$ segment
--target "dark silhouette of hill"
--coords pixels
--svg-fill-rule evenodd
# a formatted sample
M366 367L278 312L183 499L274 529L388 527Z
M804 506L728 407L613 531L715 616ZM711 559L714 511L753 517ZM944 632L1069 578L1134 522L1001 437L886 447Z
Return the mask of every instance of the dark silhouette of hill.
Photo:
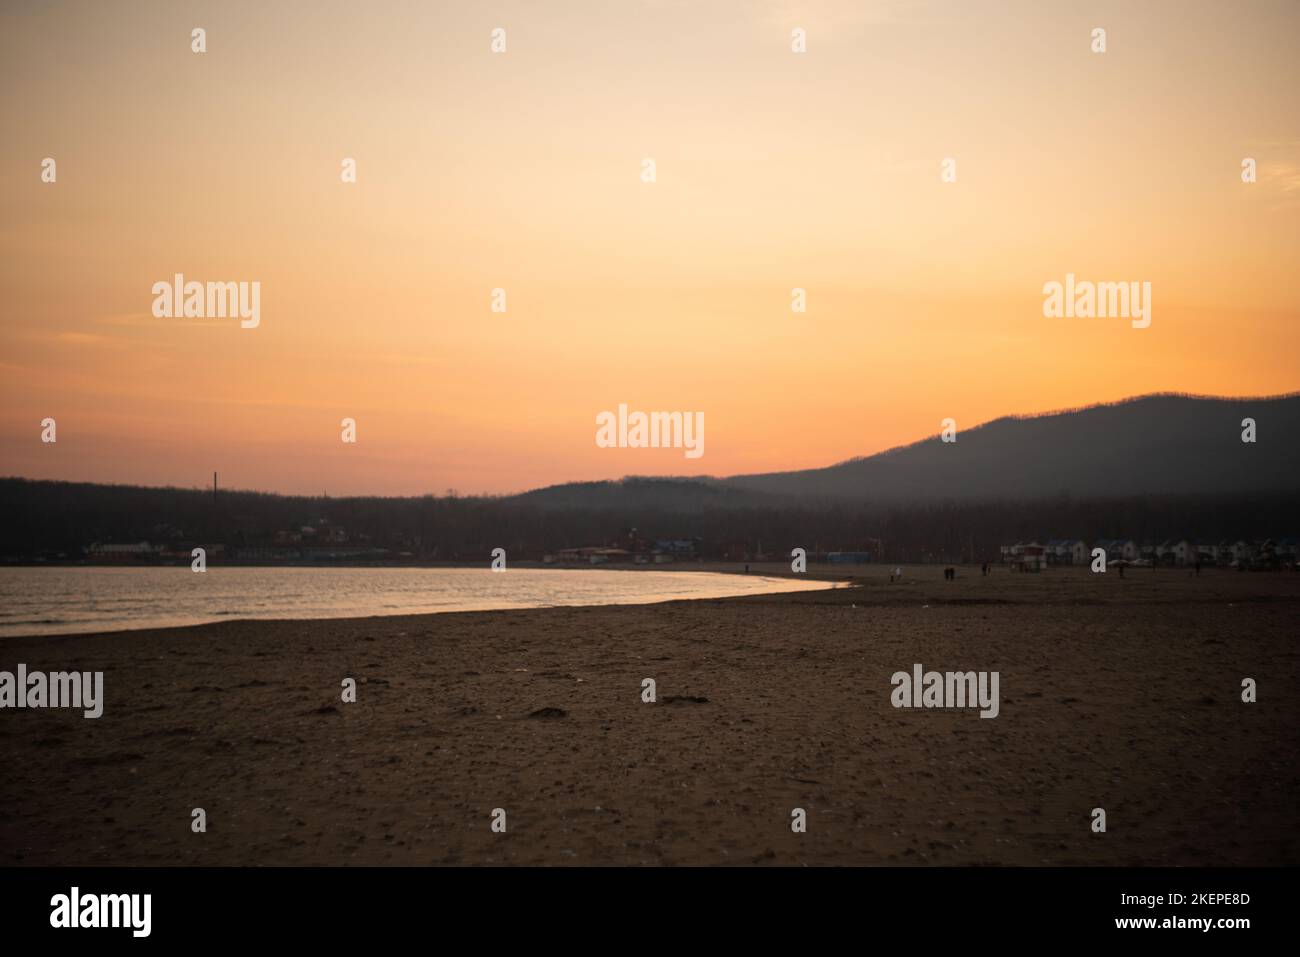
M789 496L761 490L737 488L727 481L710 478L664 478L631 476L617 481L576 482L547 487L513 496L510 500L542 508L575 509L581 510L640 509L674 510L686 514L693 514L714 509L729 509L777 504Z
M1010 416L958 432L956 442L942 443L937 426L934 436L903 447L817 469L705 479L628 479L618 482L568 484L534 491L518 497L531 503L558 508L610 508L646 504L692 512L713 502L734 507L772 504L795 499L805 505L821 500L875 504L1038 500L1066 496L1087 499L1150 495L1230 495L1295 490L1300 476L1300 393L1274 397L1231 399L1166 393L1036 416ZM1257 422L1257 442L1243 443L1241 421L1248 416Z
M821 469L727 478L629 478L616 482L573 483L506 497L343 497L291 496L232 490L157 488L0 478L0 561L78 561L90 555L91 544L150 542L187 561L191 546L221 543L229 549L222 560L487 561L493 547L505 547L512 559L534 559L567 546L690 538L705 558L760 552L788 556L790 549L879 551L888 561L997 559L999 543L1061 537L1125 537L1154 541L1184 536L1211 541L1294 536L1300 528L1300 395L1254 399L1217 399L1159 394L1110 405L1024 418L1004 418L959 433L957 443L943 444L937 436L899 449ZM1257 420L1258 443L1241 443L1241 419ZM324 527L347 533L320 544Z

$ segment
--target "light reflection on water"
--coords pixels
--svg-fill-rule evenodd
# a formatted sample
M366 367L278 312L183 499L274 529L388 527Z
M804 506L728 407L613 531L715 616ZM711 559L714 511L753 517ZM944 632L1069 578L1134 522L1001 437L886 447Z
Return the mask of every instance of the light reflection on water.
M183 625L243 618L330 618L575 605L632 604L678 599L713 598L833 587L825 582L692 571L512 568L497 574L486 568L211 567L201 575L185 567L114 568L81 566L0 568L0 635L91 632Z

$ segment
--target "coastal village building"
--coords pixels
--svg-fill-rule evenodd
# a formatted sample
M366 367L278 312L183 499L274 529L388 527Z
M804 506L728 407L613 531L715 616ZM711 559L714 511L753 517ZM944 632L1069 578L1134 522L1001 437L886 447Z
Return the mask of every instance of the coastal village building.
M1108 566L1118 562L1146 566L1191 567L1196 565L1249 568L1295 567L1300 554L1300 540L1290 537L1252 542L1244 541L1199 542L1189 539L1168 539L1158 543L1138 543L1132 539L1101 539L1091 544L1075 539L1053 539L1041 546L1036 542L1000 545L1001 563L1012 565L1018 570L1037 570L1048 565L1088 565L1093 547L1105 549Z
M1105 550L1107 563L1119 560L1130 562L1138 561L1142 556L1138 543L1131 539L1116 538L1118 539L1104 539L1094 543L1094 548L1099 547Z
M684 539L676 540L657 540L654 544L654 551L671 555L675 558L691 558L696 556L698 544L697 540Z
M1076 539L1055 539L1047 541L1047 556L1049 564L1055 564L1076 565L1085 563L1089 557L1089 552L1086 542Z
M1039 572L1048 567L1047 547L1036 543L1025 544L1019 543L1011 547L1017 550L1010 556L1009 563L1013 571L1028 572Z
M1159 556L1163 564L1171 564L1181 566L1195 564L1199 553L1195 545L1186 539L1170 540L1162 543L1159 547Z
M86 550L91 556L102 560L117 561L129 561L144 557L153 557L161 552L162 546L154 546L147 542L143 541L138 543L124 544L110 544L94 543Z
M623 562L631 560L631 552L625 549L600 546L581 547L561 549L552 555L544 556L544 562L549 563L559 562L564 563L601 564L612 562Z

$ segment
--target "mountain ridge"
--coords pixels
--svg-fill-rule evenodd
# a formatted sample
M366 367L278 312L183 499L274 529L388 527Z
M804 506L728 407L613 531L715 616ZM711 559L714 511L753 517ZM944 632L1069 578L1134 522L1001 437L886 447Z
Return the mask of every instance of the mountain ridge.
M893 504L924 501L1022 500L1064 496L1094 498L1133 495L1209 495L1291 490L1300 482L1300 392L1254 397L1223 397L1181 392L1156 392L1115 401L1033 414L1008 414L956 433L956 441L944 443L938 434L876 453L808 469L714 477L626 477L618 481L565 483L522 493L511 498L544 506L598 508L652 503L663 508L677 499L685 511L728 497L730 507L754 506L791 500ZM1243 418L1256 420L1256 442L1242 442Z

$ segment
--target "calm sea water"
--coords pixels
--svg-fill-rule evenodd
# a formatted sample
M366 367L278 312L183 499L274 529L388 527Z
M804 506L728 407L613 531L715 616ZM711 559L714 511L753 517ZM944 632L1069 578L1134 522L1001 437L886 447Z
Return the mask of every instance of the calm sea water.
M704 572L607 570L603 569L510 569L500 574L484 569L261 567L211 568L199 575L186 567L117 568L103 567L0 568L0 635L89 632L183 625L235 619L330 618L575 605L634 604L676 599L707 598L828 588L830 583Z

